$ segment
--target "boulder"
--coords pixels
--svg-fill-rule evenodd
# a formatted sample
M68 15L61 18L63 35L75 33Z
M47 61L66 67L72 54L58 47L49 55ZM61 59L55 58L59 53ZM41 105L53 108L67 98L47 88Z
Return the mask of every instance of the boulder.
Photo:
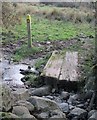
M31 95L34 96L40 96L38 97L49 95L50 93L50 87L48 86L43 86L45 87L41 87L36 89L31 92Z
M55 99L53 98L55 97L49 95L45 97L49 99L51 100Z
M34 111L34 107L30 102L23 100L21 100L17 102L16 105L19 106L25 106L27 108L29 108L27 109L31 112Z
M87 111L83 109L76 107L74 109L70 111L69 116L75 117L76 116L81 119L87 116Z
M5 84L2 84L2 103L0 104L0 108L1 108L5 110L6 111L10 110L14 102L13 99L13 95L12 97L11 91L12 91L10 87ZM2 107L3 107L4 108L2 108Z
M65 100L67 100L69 97L69 93L64 91L62 91L61 94L61 98Z
M87 120L97 120L97 112L94 112L90 118Z
M43 112L39 114L36 114L37 118L41 119L42 118L47 119L45 118L49 118L49 113L47 112Z
M27 114L23 114L23 117L22 115L21 120L27 120L25 119L32 120L37 120L33 115Z
M13 119L16 120L20 118L18 116L14 114L9 112L10 113L4 112L0 112L0 118L4 119L8 119L9 120ZM0 119L0 120L1 120L2 119Z
M71 110L75 108L75 106L71 105L69 105L69 109Z
M90 118L96 111L97 113L97 110L91 110L88 114L88 118Z
M18 89L15 91L10 92L13 94L14 103L15 103L20 100L27 100L29 98L29 94L28 89L22 88Z
M70 104L74 104L72 103L78 99L78 95L76 94L74 95L70 95L70 96L67 102Z
M62 120L62 117L61 119L59 115L55 115L51 117L47 120L54 120L59 119L57 120ZM67 120L65 117L64 120Z
M63 112L68 113L69 111L69 107L68 103L60 103L59 106L60 108Z
M23 116L25 114L30 114L28 109L26 107L22 106L14 106L12 112L12 113L17 115L18 116Z
M63 111L57 110L51 110L53 111L49 111L51 112L50 115L51 116L49 120L52 118L64 118L64 120L67 120L66 117L65 113L61 112Z
M57 109L60 110L59 106L57 105L55 101L45 98L35 96L31 96L33 97L30 97L28 101L35 106L36 110L41 110L46 111L53 110Z

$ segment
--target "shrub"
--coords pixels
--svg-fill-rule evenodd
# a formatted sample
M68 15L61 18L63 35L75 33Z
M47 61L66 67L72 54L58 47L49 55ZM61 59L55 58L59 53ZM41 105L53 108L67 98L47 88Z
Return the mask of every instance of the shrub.
M16 24L21 22L21 20L19 16L15 10L15 8L16 6L11 3L6 2L2 2L2 23L5 28L10 28L11 26L15 26Z

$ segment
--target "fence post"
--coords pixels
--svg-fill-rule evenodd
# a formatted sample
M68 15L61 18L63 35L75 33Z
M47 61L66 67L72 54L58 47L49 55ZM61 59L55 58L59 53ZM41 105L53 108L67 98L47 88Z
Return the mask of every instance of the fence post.
M31 49L32 45L31 34L31 17L28 13L27 16L27 20L26 18L27 22L27 26L28 38L28 47L30 47Z

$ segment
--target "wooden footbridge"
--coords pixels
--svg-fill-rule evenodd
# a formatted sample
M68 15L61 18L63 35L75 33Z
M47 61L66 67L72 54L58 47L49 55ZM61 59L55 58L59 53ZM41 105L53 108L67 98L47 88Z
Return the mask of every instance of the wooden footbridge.
M44 68L43 73L40 75L45 78L45 79L49 84L53 84L60 83L65 84L65 87L67 83L75 83L79 82L79 78L78 71L79 73L78 62L78 52L66 51L68 52L64 51L54 51L51 56L46 65Z

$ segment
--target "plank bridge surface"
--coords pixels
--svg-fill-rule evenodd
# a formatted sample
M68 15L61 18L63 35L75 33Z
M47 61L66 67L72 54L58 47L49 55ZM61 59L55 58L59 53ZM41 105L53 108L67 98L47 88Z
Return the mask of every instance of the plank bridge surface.
M48 77L55 78L58 80L74 81L78 81L78 52L74 52L70 51L65 52L61 51L62 52L57 51L53 51L53 52L45 67L44 68L43 73L40 75Z

